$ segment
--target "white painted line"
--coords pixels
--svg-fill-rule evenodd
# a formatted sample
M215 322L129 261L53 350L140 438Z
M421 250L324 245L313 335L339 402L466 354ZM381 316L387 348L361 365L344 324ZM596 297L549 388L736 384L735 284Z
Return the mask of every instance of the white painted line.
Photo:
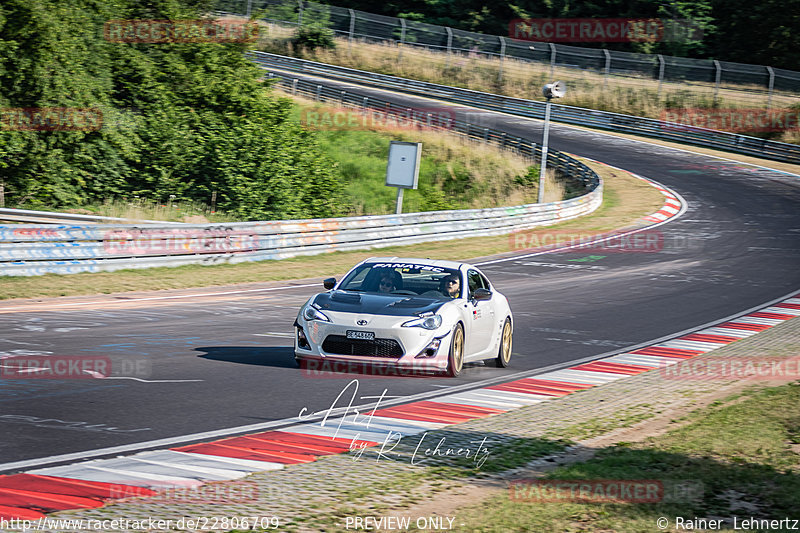
M192 478L180 478L180 477L129 471L95 466L96 461L89 463L31 471L26 473L41 475L45 475L111 483L153 487L159 488L172 487L195 487L202 486L202 482Z
M226 461L221 457L180 452L172 450L155 450L157 451L143 452L131 457L155 461L163 461L178 466L185 465L194 468L201 467L221 471L229 471L235 473L243 473L245 474L262 470L261 464L250 466L234 462ZM267 463L270 464L279 464L277 463ZM260 463L256 461L249 462Z
M717 343L681 340L672 340L654 346L654 348L670 348L690 350L705 352L711 351L720 347L725 346L725 343Z
M204 480L219 481L233 479L237 479L246 476L246 472L211 467L201 465L199 460L198 464L176 463L162 460L149 454L158 452L144 452L128 458L132 461L136 461L151 465L164 467L168 471L188 471L193 472L199 475L196 479Z
M492 401L496 400L501 401L506 401L516 403L520 403L524 405L532 405L554 398L551 396L530 394L512 391L489 389L479 389L462 394L467 398L474 396L480 400L485 398Z
M344 418L344 422L342 427L354 428L363 427L367 430L399 432L405 434L417 434L425 431L429 429L415 424L413 420L401 421L403 419L395 419L389 420L388 418L375 415L371 417L360 415L356 418L355 416Z
M674 364L679 361L675 358L653 356L637 354L622 354L607 359L603 359L604 362L628 364L651 367L655 368Z
M792 315L796 316L800 316L800 309L785 308L779 307L769 307L762 310L761 312L776 313Z
M522 255L475 263L476 266L480 266L522 259L547 254L552 254L570 250L589 246L609 240L618 238L649 230L677 219L685 213L688 207L688 203L677 193L670 190L675 197L680 199L681 204L681 208L679 212L669 218L665 217L658 223L649 225L645 227L607 237L595 239L588 242ZM660 184L654 180L648 179L620 168L607 165L618 170L629 173L635 177L655 186Z
M247 468L251 471L255 472L259 471L278 470L285 468L285 464L272 462L222 456L212 455L193 452L181 452L170 450L174 453L184 454L188 456L193 456L200 457L204 459L212 460L241 466Z
M427 430L436 430L451 424L414 420L414 421L386 416L375 415L375 419L379 418L386 421L391 424L398 424L403 425L408 422L412 422L414 426L418 426Z
M596 385L603 384L612 381L630 376L626 374L621 374L605 372L600 372L566 369L538 376L536 378L545 379L549 379L557 381L567 381L571 380L577 383Z
M176 299L206 297L259 292L265 292L297 288L315 287L319 284L309 284L286 286L268 288L225 291L197 294L150 297L123 299L107 300L87 302L76 302L61 304L48 304L48 308L74 307L78 306L97 305L104 305L112 303L124 303ZM6 307L0 308L0 312L10 310L24 312L26 311L24 306L16 306L14 307Z
M383 442L389 433L389 431L381 431L377 432L368 430L359 429L355 430L345 427L339 428L338 424L334 424L329 420L324 427L317 424L301 425L286 428L287 431L311 435L352 440L352 439L361 440L366 440L376 442Z
M203 474L196 471L192 471L185 467L167 467L167 465L161 465L153 464L148 461L139 461L131 457L121 457L119 458L109 459L97 462L91 465L86 465L92 468L102 468L108 471L135 473L150 477L151 476L161 476L163 479L192 480L204 481L211 478L216 477L209 474ZM226 477L221 477L213 480L222 480Z
M444 403L468 406L492 408L493 409L502 409L505 411L524 406L524 404L516 403L493 401L481 400L474 398L466 398L463 396L444 396L446 397L437 398L429 401Z
M713 327L702 330L695 332L699 334L718 335L732 337L745 338L759 333L755 331L718 327Z
M773 326L781 323L785 321L784 319L774 319L762 318L746 316L742 316L733 320L732 322L743 324L747 324L766 325Z

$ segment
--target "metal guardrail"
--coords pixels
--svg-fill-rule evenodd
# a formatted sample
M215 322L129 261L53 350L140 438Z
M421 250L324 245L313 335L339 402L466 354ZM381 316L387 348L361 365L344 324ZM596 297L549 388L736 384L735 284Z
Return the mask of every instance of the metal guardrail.
M257 13L262 20L293 26L297 26L311 22L328 27L340 37L405 46L421 47L450 54L477 55L499 59L512 59L549 65L551 70L555 67L573 69L577 71L590 70L604 75L657 80L660 84L665 81L714 84L715 99L721 84L737 85L736 90L748 94L761 94L770 101L775 91L800 92L800 72L766 66L731 62L619 51L513 39L509 37L471 32L407 19L375 14L306 0L217 0L214 8L219 12L247 16ZM665 25L682 23L666 19Z
M0 208L0 220L27 223L71 223L75 222L96 223L136 223L140 224L144 223L163 224L184 224L179 222L168 222L162 221L140 220L112 217L81 214L41 211L10 208Z
M231 263L277 259L336 251L366 249L468 237L496 235L553 223L591 213L602 203L602 183L598 175L581 162L555 150L548 153L548 167L585 185L587 193L577 198L557 202L486 209L460 210L328 219L217 224L145 225L116 225L70 226L12 225L0 226L0 275L28 276L46 274L65 274L192 264ZM376 98L367 99L300 80L281 79L286 88L323 100L374 110L400 117L407 113L407 109ZM541 149L529 140L508 135L504 132L454 120L446 129L483 142L492 143L532 158L541 157ZM426 116L403 117L427 128Z
M562 105L553 104L551 120L571 124L657 138L672 141L718 149L789 163L800 163L800 145L783 143L742 135L647 118ZM266 70L286 71L380 87L479 108L533 118L544 119L545 102L526 100L364 71L306 60L262 52L252 52L249 57Z
M578 198L558 202L489 209L330 219L244 223L220 225L150 226L142 227L118 225L76 226L0 226L0 275L30 276L50 273L63 274L161 266L175 266L193 263L209 264L280 259L302 255L313 255L332 251L365 249L467 237L497 235L569 219L592 212L602 203L602 184L598 185L593 191Z

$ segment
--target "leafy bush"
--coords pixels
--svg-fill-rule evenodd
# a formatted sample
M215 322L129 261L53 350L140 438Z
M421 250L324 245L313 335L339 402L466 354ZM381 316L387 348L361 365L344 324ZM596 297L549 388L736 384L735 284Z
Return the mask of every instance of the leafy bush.
M299 27L292 41L293 45L298 48L303 48L307 50L316 50L317 48L328 49L334 49L336 46L334 39L334 32L328 28L319 26L303 26Z

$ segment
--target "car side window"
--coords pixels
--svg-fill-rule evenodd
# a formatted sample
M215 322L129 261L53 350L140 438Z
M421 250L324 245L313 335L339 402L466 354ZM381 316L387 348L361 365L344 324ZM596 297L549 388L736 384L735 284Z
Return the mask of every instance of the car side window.
M469 294L471 299L475 291L479 288L488 288L488 286L483 278L480 273L474 270L468 270L468 278Z

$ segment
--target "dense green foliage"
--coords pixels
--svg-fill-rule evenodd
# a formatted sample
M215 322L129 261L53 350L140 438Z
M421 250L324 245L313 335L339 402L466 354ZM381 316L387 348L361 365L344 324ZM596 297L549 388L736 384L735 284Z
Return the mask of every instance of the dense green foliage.
M6 206L77 206L111 197L139 196L160 202L170 197L208 203L216 190L216 207L245 219L262 219L333 216L348 209L337 191L341 190L337 168L320 151L313 133L305 131L290 116L291 103L273 96L259 79L262 72L244 57L247 43L185 43L153 44L112 42L104 38L104 23L109 20L196 19L209 7L193 0L113 0L5 0L0 6L0 108L94 108L102 114L103 127L95 131L0 131L0 178L6 189Z
M660 43L609 43L603 46L611 49L702 58L712 57L716 59L744 63L768 65L800 71L800 0L768 0L754 3L743 0L597 0L590 2L574 2L567 0L526 0L511 2L487 3L481 0L389 0L380 4L364 0L324 0L331 4L379 14L394 16L481 33L507 35L510 21L519 18L653 18L690 20L702 33L702 38ZM584 46L599 47L600 43L591 43Z

